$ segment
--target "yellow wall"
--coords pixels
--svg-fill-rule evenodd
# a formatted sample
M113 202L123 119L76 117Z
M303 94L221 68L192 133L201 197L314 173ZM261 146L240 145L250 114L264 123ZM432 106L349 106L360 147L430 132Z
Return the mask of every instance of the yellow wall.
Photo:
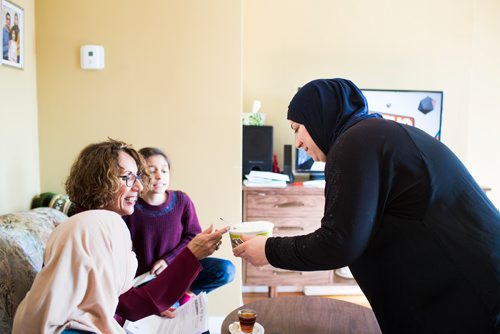
M0 194L0 214L28 209L33 196L38 193L40 188L37 110L36 81L35 31L34 22L34 0L16 1L16 4L24 9L24 39L25 64L23 70L5 65L0 66L0 176L2 180L2 190Z
M427 0L417 1L385 0L381 1L359 0L315 0L311 1L293 0L244 0L243 67L243 111L250 111L254 99L262 100L262 110L266 115L267 123L274 126L275 138L274 149L282 162L283 144L293 144L293 135L285 118L288 104L298 87L313 79L339 77L351 79L361 88L434 90L444 90L442 139L467 165L479 183L493 187L491 197L500 207L500 157L498 153L500 112L498 103L493 102L499 87L498 63L500 48L497 42L500 31L498 20L500 13L500 2L493 0Z
M195 202L202 227L214 223L218 228L224 224L218 218L222 217L228 222L239 222L241 214L241 128L240 123L241 101L241 2L232 0L200 1L149 1L145 2L89 0L84 2L60 0L46 0L38 3L36 8L40 134L41 176L41 191L64 191L62 184L74 159L85 145L112 137L132 143L137 148L145 146L158 146L164 149L172 160L172 188L186 191ZM238 306L241 300L241 279L237 277L235 282L209 294L209 312L213 315L225 315ZM85 71L79 68L79 47L85 44L100 44L105 47L106 67L103 71ZM240 262L233 257L227 236L223 248L215 255L232 259L241 273Z
M467 164L472 174L485 185L489 185L492 189L490 197L500 209L500 150L498 146L500 142L500 105L497 101L500 91L500 68L499 64L500 54L500 47L498 42L500 34L500 2L496 0L475 0L474 16L473 43L472 47L473 57L473 64L471 74L471 98L468 106L469 114L467 125L468 129L467 152Z

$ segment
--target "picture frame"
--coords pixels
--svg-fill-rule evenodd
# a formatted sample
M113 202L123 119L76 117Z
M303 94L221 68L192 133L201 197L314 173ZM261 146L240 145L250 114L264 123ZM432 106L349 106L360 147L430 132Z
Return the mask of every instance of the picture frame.
M1 20L0 20L2 28L2 54L1 63L7 65L21 69L24 69L24 9L17 5L7 0L2 0L1 9Z

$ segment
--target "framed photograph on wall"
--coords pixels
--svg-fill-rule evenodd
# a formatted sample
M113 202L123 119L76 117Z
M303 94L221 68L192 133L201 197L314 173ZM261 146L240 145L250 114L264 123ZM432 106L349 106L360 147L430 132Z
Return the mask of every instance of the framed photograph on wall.
M2 37L2 63L8 65L22 69L24 65L24 9L7 0L2 0L1 11Z

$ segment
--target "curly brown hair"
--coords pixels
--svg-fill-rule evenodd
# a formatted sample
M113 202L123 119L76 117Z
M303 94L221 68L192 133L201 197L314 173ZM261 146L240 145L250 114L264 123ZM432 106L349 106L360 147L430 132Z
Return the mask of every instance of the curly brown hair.
M119 152L122 151L130 155L135 161L138 167L138 175L143 175L148 174L145 164L144 158L130 145L118 140L114 140L110 138L108 141L89 145L83 149L74 163L71 168L70 173L65 183L66 191L71 201L83 209L100 209L105 207L112 202L121 185L120 180L118 177L120 167L118 163Z

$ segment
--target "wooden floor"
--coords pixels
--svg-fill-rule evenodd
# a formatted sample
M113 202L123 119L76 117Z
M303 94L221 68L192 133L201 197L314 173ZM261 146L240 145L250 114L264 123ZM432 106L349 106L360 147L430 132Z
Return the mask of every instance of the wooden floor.
M326 298L332 298L342 300L353 303L361 305L366 307L371 308L369 303L364 295L336 295L334 296L320 296ZM243 293L243 303L245 304L268 298L267 293ZM301 296L305 295L301 292L283 292L278 294L278 299L280 295L281 296Z

